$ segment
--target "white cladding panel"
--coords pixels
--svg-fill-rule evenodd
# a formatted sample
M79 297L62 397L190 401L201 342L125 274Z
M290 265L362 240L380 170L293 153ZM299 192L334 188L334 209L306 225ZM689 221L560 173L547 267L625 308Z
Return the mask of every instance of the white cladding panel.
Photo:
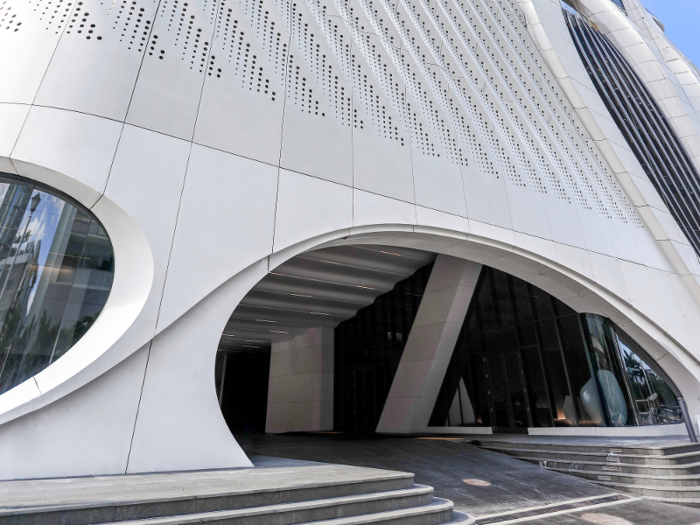
M94 337L96 361L78 361L72 377L44 392L28 383L0 397L0 457L12 457L24 437L20 416L28 414L48 430L34 441L38 463L64 448L69 459L76 450L68 435L42 453L42 439L49 442L58 402L80 407L84 395L119 396L118 381L100 376L132 354L128 367L141 367L141 404L131 404L116 435L134 434L129 471L248 465L220 419L213 386L215 344L236 304L265 274L294 255L329 242L407 246L469 259L508 271L547 290L580 311L603 312L648 346L648 351L672 369L694 412L700 412L698 263L608 115L575 52L556 1L531 0L178 0L9 0L0 7L0 169L38 179L68 193L93 210L112 236L127 215L147 242L153 259L132 262L152 267L152 279L133 292L145 300L108 306L102 316L139 303L140 313L115 341ZM106 451L99 466L91 458L46 469L45 475L116 473L126 462L122 445ZM75 432L104 424L88 411L71 414ZM689 75L675 68L689 93L689 104L673 107L684 112L696 100ZM0 461L0 477L36 475L16 464L6 472ZM229 446L227 454L217 455L216 446ZM122 252L116 252L118 274Z

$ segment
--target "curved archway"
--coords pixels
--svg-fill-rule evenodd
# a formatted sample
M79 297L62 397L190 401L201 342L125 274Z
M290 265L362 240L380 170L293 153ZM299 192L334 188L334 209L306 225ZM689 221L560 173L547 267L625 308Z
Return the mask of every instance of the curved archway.
M139 348L135 345L128 348L127 354L122 356L124 349L113 349L114 345L131 326L141 311L149 294L153 278L153 258L148 242L138 225L115 203L92 188L66 175L44 167L24 162L15 161L19 177L41 187L48 187L86 210L99 221L109 237L114 254L114 277L109 296L100 314L86 333L70 349L63 357L0 396L0 424L12 421L60 399L83 386L113 367ZM149 337L143 337L144 343Z
M346 265L346 285L364 287L361 275L353 285L352 274L357 268L353 261L359 249L367 254L378 253L400 256L399 250L426 250L426 261L439 254L484 264L535 285L569 306L573 312L593 314L610 319L647 349L645 356L657 371L661 369L679 385L680 391L696 392L697 381L678 359L684 352L677 343L639 312L634 312L626 302L597 283L560 264L514 246L475 236L467 236L448 231L416 232L366 231L362 234L346 236L312 246L305 246L306 250L289 250L290 257L277 256L279 263L244 297L229 321L219 346L219 350L255 353L259 349L267 352L267 367L260 367L260 373L266 376L269 371L270 345L290 340L305 333L314 325L334 327L354 315L359 308L348 312L333 311L334 305L326 304L327 312L311 311L319 295L318 284L324 278L313 269L321 262L336 274ZM317 280L305 293L300 283L285 287L284 280L305 273L304 278ZM221 404L224 390L221 371L226 367L223 352L217 363L217 394ZM316 333L314 342L302 343L314 346L323 345ZM257 429L264 430L266 425L258 418ZM291 318L285 320L284 309L288 313L296 309ZM315 430L329 430L327 421ZM285 299L271 297L275 293L288 295ZM299 269L300 261L307 261L306 269ZM338 298L339 302L348 301L347 296ZM267 385L260 394L267 396ZM273 428L268 417L268 431ZM296 296L297 306L290 305ZM269 338L262 333L277 334ZM238 432L243 431L245 427L237 426ZM296 430L282 425L281 429ZM306 320L300 312L307 312Z

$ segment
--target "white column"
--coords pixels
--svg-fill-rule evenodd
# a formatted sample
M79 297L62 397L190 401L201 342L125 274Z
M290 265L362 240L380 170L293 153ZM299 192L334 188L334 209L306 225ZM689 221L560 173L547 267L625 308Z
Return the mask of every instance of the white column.
M271 354L266 431L270 433L279 433L293 431L333 430L334 329L330 328L313 328L291 340L272 345Z
M409 433L422 431L426 428L460 332L482 265L461 259L443 255L438 255L408 339L377 428L377 432L388 433Z

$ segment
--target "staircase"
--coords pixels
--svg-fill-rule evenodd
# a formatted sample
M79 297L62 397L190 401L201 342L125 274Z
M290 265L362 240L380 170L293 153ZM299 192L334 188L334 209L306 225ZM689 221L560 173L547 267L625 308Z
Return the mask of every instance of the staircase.
M184 473L4 482L0 482L0 525L78 525L101 524L138 525L182 525L198 523L236 525L281 525L302 524L327 525L363 525L375 524L408 525L469 524L474 521L471 517L453 511L452 501L433 497L432 487L414 484L413 474L362 468L315 464L320 466Z
M473 444L492 451L504 453L516 458L536 464L548 469L576 476L613 489L657 501L700 508L700 444L684 444L657 446L634 445L626 446L540 442L532 441L520 441L474 440Z

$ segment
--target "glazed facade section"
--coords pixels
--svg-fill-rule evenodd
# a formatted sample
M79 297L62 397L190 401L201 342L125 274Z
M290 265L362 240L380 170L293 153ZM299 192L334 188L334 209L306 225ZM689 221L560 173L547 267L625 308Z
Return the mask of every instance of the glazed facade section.
M430 426L486 426L498 431L524 431L531 427L617 426L677 423L682 418L677 398L670 386L643 360L644 350L611 321L595 314L579 314L541 289L503 272L484 266L431 418Z
M376 298L372 304L358 311L354 317L341 323L335 328L334 339L334 430L346 432L374 432L378 422L398 367L428 281L433 265L429 264L418 270L411 276L397 283L391 291Z
M644 170L681 229L693 246L696 252L700 255L700 174L674 129L661 108L635 71L607 37L595 29L582 17L565 10L564 14L574 43L584 65L599 94Z
M76 343L90 328L105 305L112 284L114 269L114 256L108 236L100 224L87 210L50 189L23 179L0 174L0 393L8 390L42 370L58 359Z

